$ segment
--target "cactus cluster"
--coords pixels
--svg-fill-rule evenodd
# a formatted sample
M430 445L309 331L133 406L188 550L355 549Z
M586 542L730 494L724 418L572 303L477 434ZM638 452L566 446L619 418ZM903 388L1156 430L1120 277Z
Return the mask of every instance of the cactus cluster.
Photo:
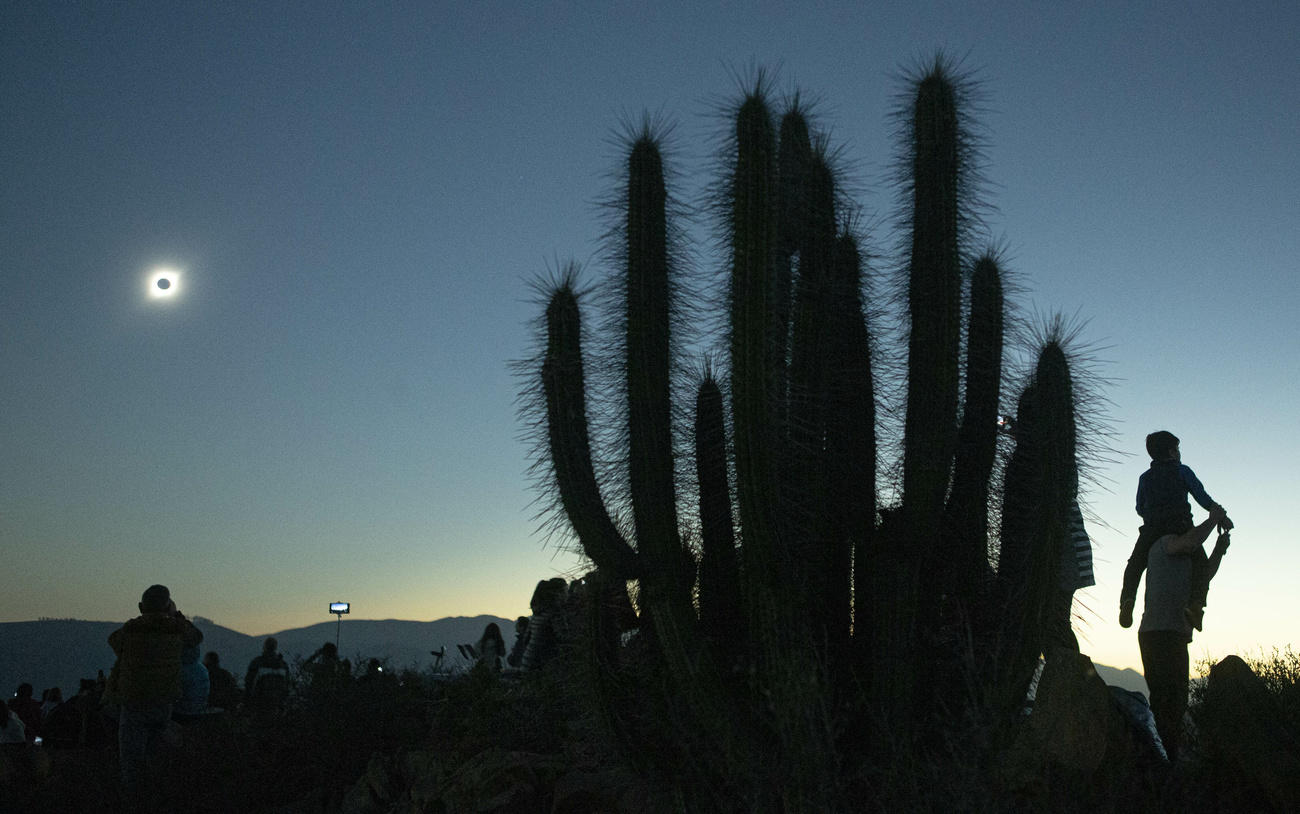
M607 506L593 453L578 294L571 274L554 281L546 308L546 345L530 383L540 381L550 481L573 535L597 569L602 590L622 591L635 580L642 626L639 638L662 668L649 679L601 635L592 650L597 696L642 766L696 778L740 809L837 810L844 805L846 767L856 761L909 754L936 725L928 711L941 706L957 717L955 682L974 683L998 712L1022 701L1043 643L1042 615L1076 482L1074 408L1068 362L1057 343L1048 343L1020 400L1014 451L1007 465L996 570L989 558L1006 317L997 252L973 256L970 179L974 176L962 81L941 58L915 77L905 122L907 377L899 489L878 487L877 399L861 252L835 171L798 102L777 117L761 82L735 106L722 221L727 248L727 363L703 367L692 407L694 477L683 478L674 442L673 353L674 267L663 160L650 128L629 141L622 225L624 431L630 522ZM972 659L948 644L954 629L978 651ZM608 628L594 602L593 629ZM684 531L680 505L694 519Z

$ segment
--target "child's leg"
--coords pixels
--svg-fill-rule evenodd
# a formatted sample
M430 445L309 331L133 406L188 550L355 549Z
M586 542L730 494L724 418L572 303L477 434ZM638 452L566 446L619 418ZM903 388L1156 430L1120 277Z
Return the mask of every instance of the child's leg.
M1140 530L1132 553L1126 565L1121 592L1119 622L1122 628L1130 628L1133 622L1133 611L1136 599L1137 589L1143 572L1146 568L1149 551L1154 543L1162 536L1156 529L1144 525Z
M1121 606L1127 605L1131 607L1135 602L1138 587L1142 574L1146 568L1149 552L1153 544L1161 535L1148 531L1148 527L1144 525L1141 529L1125 568L1120 598Z

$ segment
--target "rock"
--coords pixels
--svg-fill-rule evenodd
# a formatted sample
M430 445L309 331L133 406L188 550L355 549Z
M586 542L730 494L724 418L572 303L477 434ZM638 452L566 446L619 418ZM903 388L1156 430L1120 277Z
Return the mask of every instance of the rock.
M448 813L467 812L486 814L493 812L546 811L551 808L555 781L566 768L564 761L559 757L491 748L467 760L445 779L438 798Z
M348 789L344 795L339 808L340 814L379 814L386 809L374 798L364 777Z
M1279 714L1276 702L1262 681L1242 659L1232 654L1212 667L1208 678L1203 702L1198 712L1200 731L1212 760L1225 762L1242 777L1255 786L1280 811L1300 811L1300 744L1295 733L1289 730Z
M1149 771L1159 760L1121 709L1087 656L1059 648L1049 655L1038 686L1032 713L1022 720L1010 746L1001 757L999 768L1001 785L1014 795L1048 801L1048 805L1065 804L1087 807L1091 801L1104 807L1107 801L1133 800L1151 786Z
M376 753L371 758L363 775L344 794L339 808L340 814L378 814L386 810L390 785L385 758Z
M366 772L362 779L369 789L374 798L381 803L387 803L392 801L393 795L392 783L389 776L389 762L381 754L374 754L368 764Z
M636 814L666 810L665 801L655 801L644 781L629 769L611 769L602 771L571 771L559 777L554 785L554 801L551 814L589 814L593 812L608 812L612 814Z

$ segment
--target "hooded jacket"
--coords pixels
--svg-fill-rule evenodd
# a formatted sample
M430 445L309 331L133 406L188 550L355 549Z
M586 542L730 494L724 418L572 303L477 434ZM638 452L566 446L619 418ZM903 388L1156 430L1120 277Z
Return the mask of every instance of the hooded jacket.
M113 672L111 690L117 698L126 703L173 702L181 697L181 654L184 646L198 646L203 634L187 619L162 613L146 613L127 622L108 637L108 642L118 657Z

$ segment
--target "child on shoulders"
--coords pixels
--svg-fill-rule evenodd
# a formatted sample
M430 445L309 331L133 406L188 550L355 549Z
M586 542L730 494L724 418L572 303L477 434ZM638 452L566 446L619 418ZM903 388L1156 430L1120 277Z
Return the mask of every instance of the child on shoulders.
M1136 510L1143 520L1133 551L1126 565L1120 599L1120 625L1126 628L1132 626L1132 614L1138 586L1152 545L1164 535L1183 535L1193 528L1189 494L1206 511L1223 515L1219 525L1223 532L1233 529L1233 524L1220 505L1211 499L1190 467L1182 464L1178 438L1168 431L1161 430L1147 435L1146 447L1151 460L1150 468L1140 476L1136 499ZM1207 556L1198 545L1192 553L1192 586L1186 610L1190 624L1197 630L1201 630L1210 574Z

